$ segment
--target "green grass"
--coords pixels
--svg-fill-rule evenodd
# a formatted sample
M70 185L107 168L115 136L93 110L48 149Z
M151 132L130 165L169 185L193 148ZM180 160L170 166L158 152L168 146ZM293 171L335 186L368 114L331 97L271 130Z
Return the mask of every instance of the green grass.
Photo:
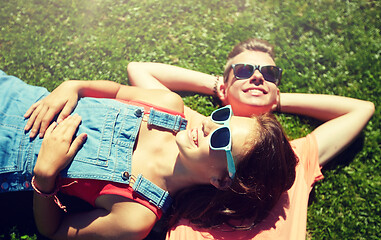
M335 0L309 0L305 1L257 0L196 0L192 1L178 0L131 0L127 1L107 0L1 0L0 5L0 69L11 75L15 75L31 84L47 87L50 91L63 81L70 79L105 79L128 84L126 68L129 61L151 61L168 63L208 73L221 75L227 54L235 44L250 37L257 37L269 40L277 46L277 64L285 70L281 91L335 94L372 101L376 106L376 112L360 138L323 170L325 179L315 186L308 214L308 231L310 239L380 239L381 217L380 134L381 58L380 16L381 12L381 2L368 0L347 1ZM291 138L303 136L310 132L317 123L311 119L282 114L278 117ZM1 231L0 238L9 239L41 239L21 225L27 217L20 216L20 223ZM186 104L205 114L211 113L215 106L209 102L210 98L197 95L184 97Z

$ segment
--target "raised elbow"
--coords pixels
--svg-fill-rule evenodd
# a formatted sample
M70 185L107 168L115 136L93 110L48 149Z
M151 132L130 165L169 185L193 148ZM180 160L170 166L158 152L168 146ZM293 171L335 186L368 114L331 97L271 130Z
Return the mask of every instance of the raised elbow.
M374 114L375 110L375 106L373 102L368 101L367 103L369 111L370 111L372 115Z
M364 112L365 115L366 113L369 117L370 118L371 118L375 111L375 107L374 103L369 101L365 101L364 103L364 107L363 105L362 109Z
M135 70L133 69L137 69L140 63L138 62L130 62L129 64L128 62L127 68L127 72L129 73L133 71Z
M130 85L137 86L137 82L135 81L136 79L135 75L140 71L140 67L142 63L138 62L129 62L127 66L127 71L129 82Z

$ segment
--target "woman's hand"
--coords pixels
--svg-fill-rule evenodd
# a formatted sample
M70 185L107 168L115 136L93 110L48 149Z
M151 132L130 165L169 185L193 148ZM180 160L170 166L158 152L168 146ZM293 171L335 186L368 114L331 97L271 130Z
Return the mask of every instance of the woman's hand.
M55 180L60 171L64 169L72 160L78 151L86 140L87 136L84 132L73 140L74 135L81 121L81 117L76 114L68 117L59 124L53 122L46 131L34 170L34 172L39 190L43 192L51 192L54 188Z
M58 124L69 115L76 106L79 98L79 89L77 88L76 81L68 81L63 83L59 86L51 93L45 98L37 102L30 107L24 115L24 117L29 119L24 129L25 131L29 131L31 128L30 138L34 138L39 132L39 137L43 137L47 128L57 114L59 113L57 120Z

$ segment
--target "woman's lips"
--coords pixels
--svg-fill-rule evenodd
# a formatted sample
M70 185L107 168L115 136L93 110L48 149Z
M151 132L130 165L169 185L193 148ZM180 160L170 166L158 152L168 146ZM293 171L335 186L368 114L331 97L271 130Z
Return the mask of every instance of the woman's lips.
M193 145L196 147L198 147L198 132L197 128L193 128L195 129L191 129L189 132L189 137L190 141L192 144Z

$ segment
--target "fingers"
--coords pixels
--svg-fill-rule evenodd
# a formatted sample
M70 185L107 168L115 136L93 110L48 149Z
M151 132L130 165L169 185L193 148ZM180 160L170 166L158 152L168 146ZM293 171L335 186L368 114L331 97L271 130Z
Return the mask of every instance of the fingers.
M41 139L44 135L46 130L58 112L59 112L58 107L48 106L44 104L39 103L31 106L31 108L25 113L24 117L29 117L28 122L24 128L25 132L30 130L30 138L34 138L39 132L39 136ZM65 106L64 108L58 117L57 122L58 123L62 122L66 117L68 117L76 105L76 102Z
M41 125L45 115L46 115L49 109L46 107L41 107L43 108L39 111L38 115L34 121L33 126L31 130L30 135L31 138L35 137L38 133L40 129ZM49 120L49 122L48 125L50 122Z
M29 131L30 129L33 125L34 121L41 109L40 102L41 101L38 101L30 107L24 115L25 118L28 118L29 116L29 120L27 122L26 126L24 128L25 131Z
M30 138L34 138L37 134L40 128L42 118L48 110L48 108L43 106L44 105L39 105L34 111L32 115L30 117L25 128L23 129L28 130L31 128L30 137Z
M51 134L52 132L58 124L55 122L53 122L47 129L45 133L45 137L46 137L48 138Z
M59 124L54 122L46 130L45 134L37 161L36 166L41 169L48 169L53 175L57 173L67 166L81 147L87 138L87 134L83 133L81 134L73 140L76 130L81 122L81 117L77 114L68 117Z
M40 101L38 101L31 106L24 115L24 118L28 118L34 111L39 105L41 103L41 99Z
M57 119L58 124L59 123L69 116L72 112L76 106L77 105L77 101L68 101L67 103L62 110Z
M34 106L31 107L24 116L25 117L29 117L28 121L25 127L24 128L25 132L31 129L30 135L30 138L33 138L40 132L39 136L42 138L43 137L46 130L53 119L55 115L55 112L50 108L42 104L38 103L38 105ZM29 112L29 111L33 111L34 112Z
M74 156L79 150L86 141L87 137L87 135L86 133L82 133L82 134L75 138L69 149L68 154L69 157L71 158L75 157Z
M34 124L32 131L36 129L37 132L38 130L38 126L40 126L39 132L39 136L41 139L44 135L46 130L49 126L49 125L55 116L57 114L52 109L48 109L44 115L40 114L39 115ZM59 123L58 120L57 123ZM36 127L34 126L37 125ZM42 112L43 114L43 111Z
M61 135L67 141L71 141L82 119L81 118L78 114L74 114L73 116L69 116L64 120L56 127L57 133ZM87 138L87 134L86 133L82 133L72 141L70 145L67 154L68 159L72 159L74 156L79 150L85 142Z
M80 124L82 119L81 118L78 114L74 114L73 116L70 116L65 119L60 122L62 123L53 122L46 130L45 134L45 138L49 137L53 134L60 137L61 138L65 138L71 141L77 129Z
M71 140L75 133L82 119L78 114L74 114L73 116L70 116L65 119L59 123L55 130L54 129L55 134L58 134L66 138Z

